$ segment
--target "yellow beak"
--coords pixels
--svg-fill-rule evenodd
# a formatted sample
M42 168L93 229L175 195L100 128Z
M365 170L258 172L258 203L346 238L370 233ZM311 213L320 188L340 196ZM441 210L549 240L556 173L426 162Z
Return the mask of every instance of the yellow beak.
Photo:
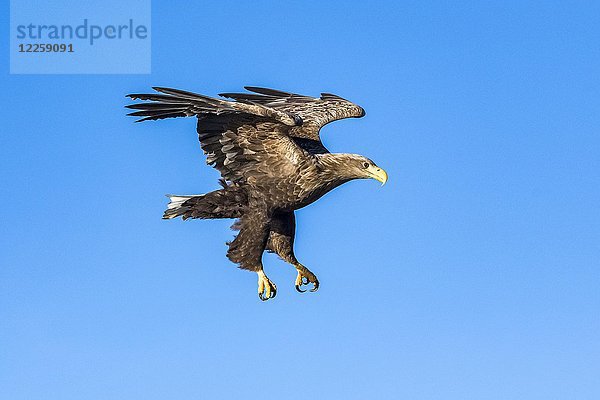
M370 177L377 180L382 183L382 187L387 182L388 178L386 171L378 167L371 167L366 171L369 173Z

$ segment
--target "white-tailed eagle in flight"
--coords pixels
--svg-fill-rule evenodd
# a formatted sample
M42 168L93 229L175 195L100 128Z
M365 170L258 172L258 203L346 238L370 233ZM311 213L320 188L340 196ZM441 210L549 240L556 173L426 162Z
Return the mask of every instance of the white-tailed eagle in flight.
M295 258L293 247L295 232L295 211L312 203L337 186L354 179L373 178L383 183L387 182L387 174L371 160L361 155L329 152L320 141L319 131L325 125L335 120L365 116L364 110L356 104L332 94L324 93L318 98L258 87L246 87L249 93L224 93L219 96L232 100L219 99L175 89L155 87L156 94L129 94L130 99L148 101L125 106L134 111L128 114L142 118L137 121L153 120L174 117L196 117L199 140L206 157L206 162L220 172L222 188L209 193L197 195L169 195L170 202L162 218L171 219L178 217L207 219L224 218L237 219L232 228L240 231L230 245L226 256L241 268L258 274L258 295L262 301L276 296L276 285L263 273L262 256L264 251L274 252L297 269L296 290L303 292L302 286L312 284L312 292L319 288L317 277Z

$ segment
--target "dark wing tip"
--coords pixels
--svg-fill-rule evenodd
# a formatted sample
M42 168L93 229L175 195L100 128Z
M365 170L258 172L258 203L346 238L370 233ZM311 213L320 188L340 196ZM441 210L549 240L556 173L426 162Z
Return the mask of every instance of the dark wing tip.
M356 105L355 103L349 100L338 95L337 95L330 93L321 93L321 97L320 95L321 100L335 100L350 103Z
M301 95L299 95L279 90L267 88L251 86L244 86L244 89L248 90L248 91L265 95L277 97L293 97L291 96L304 97Z
M333 100L350 101L346 99L334 94L330 93L321 93L321 99L324 100L331 99L329 100Z

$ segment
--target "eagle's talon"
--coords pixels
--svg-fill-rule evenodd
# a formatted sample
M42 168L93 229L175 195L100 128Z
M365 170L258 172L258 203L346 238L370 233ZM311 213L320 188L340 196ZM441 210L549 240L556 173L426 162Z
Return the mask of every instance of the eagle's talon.
M258 274L258 295L261 301L265 301L275 297L277 293L277 289L275 284L265 275L263 271L259 271Z
M312 292L316 292L319 287L319 282L317 278L314 274L304 267L303 269L299 269L295 284L296 290L302 294L308 290L302 290L302 286L308 285L311 283L313 284L313 288L308 291Z

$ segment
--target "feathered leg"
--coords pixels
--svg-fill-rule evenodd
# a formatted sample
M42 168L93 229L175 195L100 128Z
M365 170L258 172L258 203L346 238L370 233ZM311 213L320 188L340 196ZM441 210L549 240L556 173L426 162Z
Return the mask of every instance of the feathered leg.
M258 276L258 294L260 299L265 301L276 296L277 291L276 286L264 273L262 262L262 257L268 238L270 226L269 216L266 211L259 209L249 208L236 224L241 231L229 245L227 256L233 263L238 263L240 268L256 272Z
M295 283L296 290L299 292L306 292L301 287L312 282L313 288L309 291L313 292L317 291L319 287L319 282L316 276L307 268L298 261L295 256L293 250L293 245L295 233L295 218L293 210L292 212L283 212L275 213L271 219L269 238L267 244L267 250L275 253L285 261L291 264L297 269L298 273Z

